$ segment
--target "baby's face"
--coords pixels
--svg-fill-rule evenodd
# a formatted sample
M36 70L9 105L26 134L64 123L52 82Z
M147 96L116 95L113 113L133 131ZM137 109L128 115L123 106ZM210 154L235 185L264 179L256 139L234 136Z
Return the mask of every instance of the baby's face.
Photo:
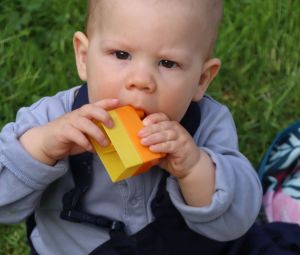
M199 82L204 61L206 56L205 35L201 33L201 18L201 12L196 15L192 4L185 4L184 1L115 0L113 1L105 1L104 8L99 16L95 13L93 30L88 37L87 68L87 80L89 87L89 97L91 102L95 102L104 98L118 98L122 105L131 105L148 113L163 112L172 120L181 120L188 106L192 100L199 100Z

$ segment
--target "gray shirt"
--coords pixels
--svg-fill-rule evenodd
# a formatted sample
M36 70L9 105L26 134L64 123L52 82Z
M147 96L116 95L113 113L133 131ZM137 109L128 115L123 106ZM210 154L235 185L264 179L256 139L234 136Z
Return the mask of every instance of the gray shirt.
M109 238L107 230L87 224L73 223L60 219L59 215L62 208L62 196L74 186L67 159L62 160L53 166L45 165L31 157L18 141L19 137L30 128L47 123L71 110L78 86L69 90L60 92L54 96L43 98L31 106L22 108L17 113L16 121L5 125L0 134L0 223L16 223L23 220L35 210L37 226L32 233L31 238L34 245L39 254L70 254L75 255L86 254ZM230 113L227 108L206 95L199 103L201 111L201 122L194 136L195 142L210 155L216 167L216 174L215 191L211 205L199 208L189 206L184 202L175 178L169 177L167 181L167 189L173 203L182 215L190 228L203 235L221 241L231 240L244 234L253 223L258 213L261 203L262 192L260 182L250 163L239 151L235 126ZM123 221L129 234L135 233L153 220L150 204L156 193L161 174L158 170L154 168L148 172L126 180L115 183L111 182L100 160L95 156L93 160L94 173L92 186L84 198L84 205L87 212L98 214Z

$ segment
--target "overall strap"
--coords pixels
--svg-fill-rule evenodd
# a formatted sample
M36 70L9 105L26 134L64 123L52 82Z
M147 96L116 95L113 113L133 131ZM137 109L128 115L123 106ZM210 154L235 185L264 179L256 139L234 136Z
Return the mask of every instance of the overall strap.
M124 225L123 222L110 219L106 217L100 215L96 215L85 212L84 208L82 208L82 200L85 194L88 190L90 188L93 176L92 161L93 163L93 154L89 152L85 152L80 154L69 157L69 162L73 177L75 187L68 192L63 196L63 209L60 214L60 218L73 222L81 223L80 222L88 223L105 228L108 228L110 231L110 235L113 236L115 232L118 232L124 229ZM86 84L80 87L73 103L72 110L78 109L85 104L89 103L88 96L88 92Z
M156 219L161 218L167 219L168 221L173 219L175 214L179 216L179 212L175 209L169 197L169 195L166 189L166 181L169 173L163 170L163 175L161 180L159 184L157 193L151 204L151 208L154 215ZM186 113L180 123L190 134L192 137L196 131L199 126L201 119L201 114L200 109L197 103L192 102L188 108Z
M124 222L113 220L103 216L86 213L82 207L82 200L85 194L90 187L93 175L92 164L92 159L93 155L89 151L81 154L68 157L75 185L75 187L63 196L63 209L60 216L63 219L74 222L83 222L88 223L109 229L110 236L112 237L120 234L124 235ZM188 108L187 112L183 118L181 123L192 136L195 133L200 123L200 110L198 104L193 101ZM155 216L159 217L159 211L157 208L165 207L167 208L171 202L166 197L166 191L165 187L167 178L169 174L165 171L163 171L163 177L160 182L157 194L152 203L152 207ZM72 110L75 110L88 103L88 92L86 84L80 87L73 103Z

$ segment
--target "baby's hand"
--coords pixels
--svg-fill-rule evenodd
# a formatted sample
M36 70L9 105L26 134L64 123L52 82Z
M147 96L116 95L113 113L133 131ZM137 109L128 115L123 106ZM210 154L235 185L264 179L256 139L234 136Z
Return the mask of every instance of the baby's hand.
M30 129L20 137L20 141L27 151L35 158L46 164L53 165L57 161L67 156L93 150L91 143L88 138L88 136L96 140L100 145L104 146L108 144L108 139L92 120L96 120L101 122L108 127L113 127L114 124L110 116L107 111L119 106L119 103L117 99L105 99L94 103L85 105L50 122L44 125Z
M196 165L200 157L200 151L190 134L176 121L170 121L166 115L162 113L155 113L146 117L143 121L145 127L139 132L139 136L143 145L148 146L151 151L156 152L165 153L168 155L162 160L160 165L172 175L178 178L183 178L189 174L194 165Z

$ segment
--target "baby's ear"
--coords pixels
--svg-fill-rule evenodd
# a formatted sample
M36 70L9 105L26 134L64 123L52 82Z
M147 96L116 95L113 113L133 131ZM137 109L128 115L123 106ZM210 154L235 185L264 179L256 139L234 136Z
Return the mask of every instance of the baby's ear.
M204 63L203 67L199 81L197 90L193 98L193 101L199 101L203 96L211 82L214 79L218 72L221 66L221 62L220 59L214 58L208 60Z
M84 33L80 32L75 32L74 36L73 37L73 44L75 55L77 70L79 76L81 80L86 81L87 79L87 61L88 43L88 39L86 35Z

